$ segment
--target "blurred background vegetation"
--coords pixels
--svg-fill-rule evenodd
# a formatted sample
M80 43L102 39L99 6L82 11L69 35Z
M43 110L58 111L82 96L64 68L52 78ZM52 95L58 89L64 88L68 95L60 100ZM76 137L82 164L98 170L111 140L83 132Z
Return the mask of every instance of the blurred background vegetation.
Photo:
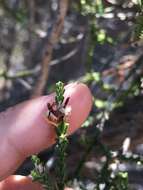
M70 185L77 189L97 189L143 189L143 182L142 178L143 172L142 162L143 146L143 76L143 0L79 0L67 1L63 0L63 7L58 6L62 0L0 0L0 106L0 111L38 94L35 92L39 89L38 95L50 93L53 89L56 81L62 80L65 84L74 81L80 81L86 83L92 91L94 98L94 106L91 114L80 130L70 138L68 169ZM28 175L32 167L29 158L16 173ZM50 160L52 157L52 148L40 154L40 157L44 160ZM63 14L59 32L54 29L58 26L58 21L61 9L63 13L64 8L67 9L65 17ZM79 166L75 165L79 160ZM51 48L50 53L46 50ZM114 184L121 184L118 187ZM127 161L126 165L123 161ZM40 84L45 84L39 87Z

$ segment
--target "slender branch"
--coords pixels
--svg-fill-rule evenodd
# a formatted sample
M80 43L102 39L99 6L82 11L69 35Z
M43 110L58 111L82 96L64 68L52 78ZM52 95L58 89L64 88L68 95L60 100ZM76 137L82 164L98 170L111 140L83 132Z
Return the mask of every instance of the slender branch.
M45 86L47 82L49 70L49 65L51 61L54 47L58 42L63 29L64 21L67 12L68 6L68 4L69 0L60 0L59 3L59 7L57 17L53 26L51 30L51 32L48 39L46 48L45 49L45 53L44 53L41 65L42 65L41 72L40 76L33 92L32 96L38 96L42 94Z
M0 77L2 77L6 79L13 79L11 80L19 78L26 77L34 75L37 71L38 70L34 69L32 70L26 70L20 71L14 74L10 74L6 71L4 70L0 71Z

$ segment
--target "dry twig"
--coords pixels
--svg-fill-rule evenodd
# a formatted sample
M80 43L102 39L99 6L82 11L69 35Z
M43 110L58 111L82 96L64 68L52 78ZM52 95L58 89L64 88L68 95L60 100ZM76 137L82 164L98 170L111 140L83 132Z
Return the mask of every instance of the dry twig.
M57 44L58 42L63 28L64 22L64 20L67 12L68 6L68 4L69 0L60 0L59 2L59 6L56 20L55 21L51 30L51 32L48 39L47 46L46 46L44 55L43 55L41 72L38 80L37 85L36 85L34 90L32 96L40 96L43 92L45 86L47 82L49 69L49 65L51 61L52 57L53 49L56 43Z

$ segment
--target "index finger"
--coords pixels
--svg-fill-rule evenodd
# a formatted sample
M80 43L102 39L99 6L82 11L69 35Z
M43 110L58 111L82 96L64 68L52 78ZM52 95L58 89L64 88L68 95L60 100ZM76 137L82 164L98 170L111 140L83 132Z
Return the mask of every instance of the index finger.
M52 145L55 141L55 131L53 127L49 124L48 124L44 118L44 116L47 110L47 103L50 103L54 101L54 95L45 96L33 99L20 104L12 108L5 112L0 114L0 153L1 151L0 158L0 180L14 172L17 167L21 164L26 157L30 155L38 152ZM91 94L87 86L80 84L73 84L66 87L65 94L65 98L70 97L69 103L68 103L71 107L71 113L68 120L70 125L69 129L69 133L74 132L84 121L88 115L91 108L92 102Z

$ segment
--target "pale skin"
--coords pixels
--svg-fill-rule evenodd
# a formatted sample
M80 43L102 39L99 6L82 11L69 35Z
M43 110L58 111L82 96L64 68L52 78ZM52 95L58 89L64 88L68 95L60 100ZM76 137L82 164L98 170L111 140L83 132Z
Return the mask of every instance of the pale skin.
M45 114L47 110L47 102L52 103L54 100L54 94L40 97L27 101L13 107L4 112L0 113L0 182L0 190L43 190L40 184L32 182L30 178L24 176L20 176L12 175L15 171L26 158L32 154L38 153L46 148L50 147L55 141L55 134L54 127L48 123L45 117ZM70 97L68 105L71 106L71 112L68 117L68 121L70 125L68 132L70 134L80 127L87 117L91 109L92 103L92 98L91 94L89 90L85 85L77 83L73 83L65 87L65 98ZM66 188L66 190L71 190L71 188Z

